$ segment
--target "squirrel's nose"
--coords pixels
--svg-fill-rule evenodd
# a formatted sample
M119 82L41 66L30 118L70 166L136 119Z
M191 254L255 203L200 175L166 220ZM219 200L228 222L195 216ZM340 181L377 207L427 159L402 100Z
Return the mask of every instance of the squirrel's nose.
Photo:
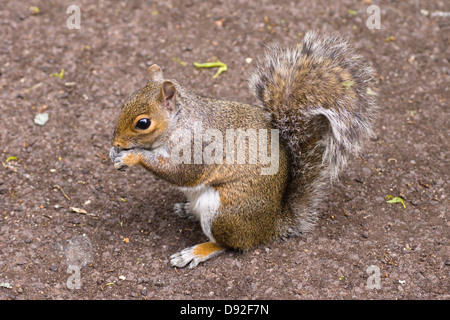
M113 145L117 150L122 150L127 149L125 145L121 142L119 141L115 141L114 140Z

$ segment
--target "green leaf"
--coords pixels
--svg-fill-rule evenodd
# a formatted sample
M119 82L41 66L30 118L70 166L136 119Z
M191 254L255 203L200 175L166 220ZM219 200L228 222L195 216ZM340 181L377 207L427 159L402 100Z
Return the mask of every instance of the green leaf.
M394 197L391 195L387 195L386 198L386 203L400 203L402 204L405 209L406 207L406 206L402 198L400 197Z
M355 84L354 81L350 80L346 80L348 81L343 81L341 84L343 85L345 89L350 89L352 85L353 86Z
M18 158L15 156L11 156L7 158L6 161L6 162L13 161L18 161Z
M53 73L49 75L52 77L59 77L57 78L62 79L64 75L64 69L61 69L60 73Z
M29 9L31 13L31 14L36 15L40 13L40 9L36 6L30 6Z
M357 11L350 9L347 10L348 14L353 15L357 15Z
M366 94L371 95L375 95L376 94L372 89L368 87L366 90Z
M386 38L385 41L386 42L395 42L396 41L396 37L394 36L390 36Z
M186 62L182 61L179 59L175 57L171 59L176 62L177 62L183 66L186 66Z
M219 68L217 72L213 77L213 78L217 78L221 73L227 71L227 66L225 63L218 61L217 62L199 63L195 62L193 63L195 67L200 68L213 68L217 67Z

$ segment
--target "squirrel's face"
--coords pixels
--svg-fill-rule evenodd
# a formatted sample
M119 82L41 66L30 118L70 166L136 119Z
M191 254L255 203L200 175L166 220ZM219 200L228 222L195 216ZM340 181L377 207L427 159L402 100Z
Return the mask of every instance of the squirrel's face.
M152 149L158 146L158 141L166 131L171 113L175 108L176 90L172 81L164 81L160 67L156 65L149 67L149 73L150 79L146 86L136 92L125 102L115 128L114 132L113 145L118 148L129 149L137 148Z

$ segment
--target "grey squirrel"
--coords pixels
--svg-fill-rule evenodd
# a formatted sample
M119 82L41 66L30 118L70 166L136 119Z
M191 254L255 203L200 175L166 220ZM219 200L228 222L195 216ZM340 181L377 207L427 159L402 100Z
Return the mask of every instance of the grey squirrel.
M373 69L355 52L344 38L333 35L321 36L309 31L300 46L293 49L272 48L260 60L249 82L251 90L260 102L259 107L244 103L203 97L182 86L175 80L165 79L160 66L152 65L148 70L149 80L145 86L129 97L122 109L114 131L113 146L109 153L115 168L120 170L138 164L157 176L179 187L186 194L187 202L175 204L175 211L182 217L196 217L209 241L185 249L171 256L170 261L173 266L191 268L227 249L246 250L273 240L302 234L310 230L317 219L318 206L326 194L327 186L336 179L346 164L348 156L359 152L366 137L371 134L371 127L376 111L373 83ZM261 174L267 167L267 161L250 161L267 150L271 145L270 156L277 163L272 173ZM224 144L219 140L232 130L240 130L246 134L243 144L235 136ZM225 151L236 150L244 145L246 152L240 162L236 160L236 152L229 156ZM254 138L266 143L254 148L249 141ZM212 159L203 159L207 148ZM203 152L192 157L191 150Z

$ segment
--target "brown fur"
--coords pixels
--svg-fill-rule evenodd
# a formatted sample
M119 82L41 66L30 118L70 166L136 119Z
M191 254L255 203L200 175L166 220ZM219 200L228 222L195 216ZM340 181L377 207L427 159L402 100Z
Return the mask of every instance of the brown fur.
M221 203L218 216L211 226L213 236L217 243L229 248L245 250L262 243L266 243L279 236L281 219L288 218L288 210L283 201L284 190L287 185L288 173L288 155L285 147L281 145L278 174L272 175L260 175L261 164L227 164L224 160L224 164L172 164L169 158L159 157L156 163L138 156L126 156L125 161L127 165L139 164L160 177L179 186L188 187L201 184L212 187L219 192ZM172 80L177 88L177 102L180 106L182 115L176 121L177 128L184 127L189 128L194 121L201 121L204 128L219 129L225 138L226 129L272 129L266 113L260 108L237 102L212 99L196 95ZM165 136L157 130L143 134L136 134L133 127L134 123L133 119L143 114L149 114L156 122L167 114L160 102L160 82L152 82L132 96L124 106L115 130L114 144L125 149L134 146L151 148L149 141L157 141L152 135ZM170 127L170 116L162 121L166 127Z

